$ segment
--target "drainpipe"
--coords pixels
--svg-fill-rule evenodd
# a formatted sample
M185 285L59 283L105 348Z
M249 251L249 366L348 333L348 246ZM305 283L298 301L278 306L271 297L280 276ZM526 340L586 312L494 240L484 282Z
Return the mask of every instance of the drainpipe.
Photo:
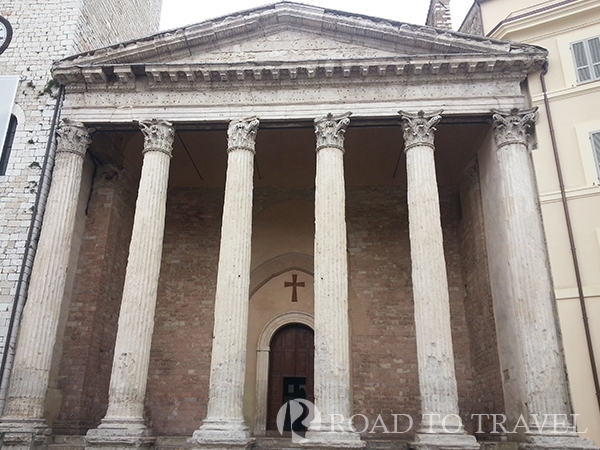
M576 249L568 204L565 189L560 160L556 141L556 137L546 88L545 77L548 71L548 62L545 62L540 77L541 84L543 92L544 103L548 121L551 140L557 172L562 202L566 223L577 287L588 351L590 360L596 398L600 410L600 385L594 352L587 310Z
M31 220L25 245L23 258L16 289L16 294L14 299L2 356L2 360L0 364L0 412L3 411L7 393L10 370L14 353L10 350L15 348L18 328L23 308L25 304L33 262L41 229L42 221L49 189L54 160L54 153L56 147L54 137L61 106L64 98L64 85L60 85L54 110L43 163Z

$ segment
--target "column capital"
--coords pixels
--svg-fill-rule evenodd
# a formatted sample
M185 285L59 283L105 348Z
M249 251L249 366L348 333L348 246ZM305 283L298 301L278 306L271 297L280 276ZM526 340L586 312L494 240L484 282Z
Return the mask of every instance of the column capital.
M83 123L71 121L69 118L63 118L58 127L56 132L58 136L57 148L56 153L73 153L79 156L84 157L88 147L92 140L91 133L95 130L86 128Z
M334 117L332 113L328 113L327 116L316 118L314 120L315 131L317 138L317 142L316 151L328 147L337 148L344 151L344 134L346 129L350 122L349 116L352 114L348 112Z
M250 118L232 120L229 124L228 131L228 146L227 151L230 152L234 150L241 149L248 150L255 154L255 141L259 125L259 121L257 117L248 117Z
M154 151L162 152L172 157L172 147L174 139L175 131L172 123L164 120L152 119L138 122L141 130L144 135L144 146L143 153Z
M492 109L494 136L496 143L499 147L510 144L520 144L527 145L527 129L535 122L537 115L537 107L533 108L525 109L514 108L508 111Z
M416 114L414 114L403 111L398 111L402 119L404 134L405 148L405 152L415 146L428 146L434 149L434 133L436 130L435 126L441 119L441 110L426 114L422 109Z

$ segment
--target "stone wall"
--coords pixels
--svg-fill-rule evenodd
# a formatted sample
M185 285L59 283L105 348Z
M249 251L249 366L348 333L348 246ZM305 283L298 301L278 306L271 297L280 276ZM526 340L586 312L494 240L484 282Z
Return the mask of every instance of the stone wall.
M148 35L157 31L159 27L162 0L130 0L126 1L84 0L79 18L78 37L78 51L82 52L103 47L109 44L133 39Z

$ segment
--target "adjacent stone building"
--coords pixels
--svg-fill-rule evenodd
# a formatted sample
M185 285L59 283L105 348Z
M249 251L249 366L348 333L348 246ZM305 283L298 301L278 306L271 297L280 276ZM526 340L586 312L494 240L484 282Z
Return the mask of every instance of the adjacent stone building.
M362 448L475 449L479 448L596 449L590 440L578 436L573 418L531 153L536 115L522 86L529 74L541 70L548 53L542 48L291 3L283 2L65 58L52 65L52 78L63 88L54 170L0 428L6 448L102 449L153 448ZM290 430L280 439L289 400ZM308 407L309 417L293 416L298 403Z

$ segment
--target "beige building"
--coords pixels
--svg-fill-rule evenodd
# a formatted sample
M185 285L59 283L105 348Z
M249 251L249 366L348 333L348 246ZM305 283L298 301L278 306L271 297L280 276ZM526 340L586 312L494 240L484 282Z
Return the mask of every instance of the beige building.
M492 37L542 46L548 50L548 70L529 74L528 86L531 105L539 108L539 120L536 126L537 148L533 153L553 277L574 407L579 417L580 430L588 430L587 434L600 444L600 395L597 377L600 348L600 107L600 3L592 0L548 1L522 0L483 0L476 2L460 30Z

